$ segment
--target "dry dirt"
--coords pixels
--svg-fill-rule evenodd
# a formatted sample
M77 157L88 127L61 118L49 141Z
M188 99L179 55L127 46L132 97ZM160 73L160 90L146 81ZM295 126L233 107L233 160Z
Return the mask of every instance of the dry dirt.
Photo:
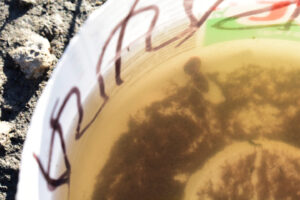
M91 12L103 4L106 0L8 0L0 0L0 199L6 199L8 200L15 199L21 153L26 134L31 117L37 101L42 92L44 87L51 76L53 69L47 70L41 77L34 79L26 79L25 75L21 72L19 67L11 58L9 52L22 45L17 39L19 34L27 34L20 31L26 29L44 37L50 42L51 48L51 53L59 60L70 40L78 30L80 26Z

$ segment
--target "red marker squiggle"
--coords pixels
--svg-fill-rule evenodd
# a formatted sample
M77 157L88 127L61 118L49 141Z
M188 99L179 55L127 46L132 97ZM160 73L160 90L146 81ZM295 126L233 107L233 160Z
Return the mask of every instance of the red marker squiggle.
M52 131L48 161L48 166L46 171L39 157L34 154L34 155L42 174L46 181L50 190L54 190L64 184L70 184L71 169L71 165L68 158L67 151L63 135L62 125L59 121L66 105L70 102L70 99L74 96L76 99L77 112L79 117L76 126L75 140L79 140L93 123L94 123L97 117L102 111L109 99L109 97L106 93L105 88L105 83L101 71L102 63L107 49L114 35L118 32L119 36L117 41L116 54L114 59L115 65L115 80L117 85L121 85L123 81L121 78L121 68L122 62L121 55L121 51L124 47L123 46L124 37L128 23L131 19L140 14L146 12L153 12L153 17L145 36L145 50L148 52L153 52L165 47L177 41L179 41L176 47L181 45L194 35L195 32L201 27L211 14L224 0L217 0L204 14L199 20L195 17L192 11L194 0L183 0L183 5L186 15L190 22L189 26L180 33L156 46L152 46L152 34L156 26L160 11L157 5L152 5L136 9L136 7L140 0L135 0L126 17L119 22L110 33L102 48L96 67L96 74L101 98L104 100L90 121L82 128L82 122L84 114L83 106L81 100L81 94L78 87L72 87L65 97L63 102L55 118L54 116L58 102L54 106L50 121L50 124ZM65 167L65 171L57 178L50 177L50 171L51 167L54 138L56 134L58 134L63 153ZM266 8L247 12L227 18L227 20L234 18L244 17L266 12L269 12L270 7ZM300 10L300 0L297 0L298 6L291 18L292 20L299 16ZM287 6L291 4L279 4L282 6ZM217 24L220 26L223 24Z
M287 30L292 26L293 26L292 22L300 15L300 0L296 0L294 1L282 1L273 3L271 6L266 7L241 13L228 17L217 22L212 26L215 28L225 30L239 30L256 29L270 27L283 27L285 31L286 30ZM225 26L227 22L241 18L251 16L268 12L274 12L287 7L294 4L296 4L296 6L295 10L288 21L285 23L276 24L264 25L250 25L248 26L244 25L240 27L235 27ZM254 20L260 21L261 18L255 17L251 17L250 20ZM268 21L270 20L268 19L264 19Z

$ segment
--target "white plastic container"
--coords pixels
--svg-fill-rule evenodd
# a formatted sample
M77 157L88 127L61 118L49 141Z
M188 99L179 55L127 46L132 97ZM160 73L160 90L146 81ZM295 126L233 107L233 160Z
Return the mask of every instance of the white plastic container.
M111 99L111 95L122 82L127 82L134 77L122 67L123 62L140 62L144 59L153 59L153 63L159 64L157 57L164 55L166 59L194 48L207 47L232 41L240 41L252 39L271 39L275 41L289 41L297 46L300 39L300 28L289 23L290 19L299 25L297 5L297 1L280 1L230 0L207 1L199 0L108 0L103 6L92 14L81 28L79 33L72 40L56 68L36 107L26 139L23 152L17 194L17 200L33 200L74 199L70 190L70 178L75 169L78 170L78 166L83 165L82 174L86 173L84 165L76 160L77 155L69 152L75 148L82 148L91 141L85 134L94 123L93 118L102 114L102 110ZM83 187L78 187L79 199L90 199L92 192L92 177L90 177L91 182L77 183ZM290 54L291 58L297 60L296 47ZM174 48L174 52L169 52L164 49ZM276 48L282 48L275 43L270 42ZM87 102L94 105L94 107L86 106ZM280 57L280 49L276 52ZM119 58L126 58L120 62ZM79 152L78 157L82 156Z

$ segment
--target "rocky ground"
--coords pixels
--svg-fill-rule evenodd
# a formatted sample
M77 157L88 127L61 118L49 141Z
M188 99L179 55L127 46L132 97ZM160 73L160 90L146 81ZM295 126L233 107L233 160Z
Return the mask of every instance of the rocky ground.
M80 26L86 19L88 14L103 4L106 0L0 0L0 199L15 199L16 188L18 179L18 171L20 162L23 143L25 139L28 126L37 101L49 79L57 61L62 55L65 48Z

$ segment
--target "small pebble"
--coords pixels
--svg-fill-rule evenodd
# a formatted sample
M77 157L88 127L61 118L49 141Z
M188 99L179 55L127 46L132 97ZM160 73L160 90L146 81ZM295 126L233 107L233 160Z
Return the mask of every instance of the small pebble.
M97 6L99 6L103 4L103 2L102 1L98 1L94 4Z
M72 3L67 1L68 2L64 2L64 6L67 10L74 11L76 10L75 4Z
M11 131L13 127L12 124L8 122L0 121L0 134L7 134Z
M8 122L0 121L0 145L4 151L5 148L6 150L7 145L11 144L10 143L10 136L9 134L13 127L13 125L12 124ZM0 150L1 151L1 147ZM0 153L1 155L1 152Z
M30 79L31 78L37 78L41 76L45 71L47 69L53 66L54 63L56 59L55 56L50 53L50 45L49 41L45 38L35 33L31 32L25 32L26 42L21 46L9 52L10 55L13 59L20 67L21 71L25 74L26 78Z

